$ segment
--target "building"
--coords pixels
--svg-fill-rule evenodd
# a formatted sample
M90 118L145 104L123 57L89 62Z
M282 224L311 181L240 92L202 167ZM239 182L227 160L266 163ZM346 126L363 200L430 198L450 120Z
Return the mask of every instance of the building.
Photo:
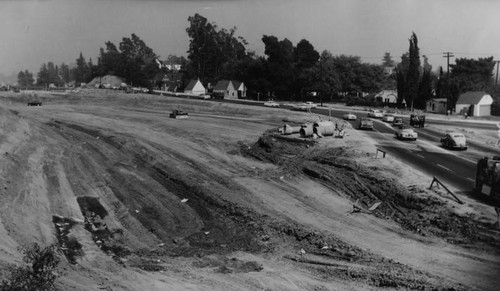
M447 99L445 98L436 98L428 101L427 100L426 107L426 111L429 112L436 113L440 113L445 114L447 110Z
M224 99L233 99L246 98L246 93L247 89L243 82L231 80L219 80L216 84L213 89L213 93L224 95Z
M383 90L377 93L376 93L374 97L376 101L379 101L385 103L393 103L393 104L397 103L397 97L398 95L396 90ZM404 99L403 102L404 104Z
M232 81L234 87L237 92L237 95L239 99L244 98L246 98L247 88L243 82L237 81Z
M205 88L199 79L192 79L185 88L184 91L185 94L198 95L202 95L206 94L206 90Z
M491 115L491 106L493 102L493 99L490 95L483 91L470 91L460 95L456 103L455 108L455 113L463 115L467 114L469 116L487 116Z

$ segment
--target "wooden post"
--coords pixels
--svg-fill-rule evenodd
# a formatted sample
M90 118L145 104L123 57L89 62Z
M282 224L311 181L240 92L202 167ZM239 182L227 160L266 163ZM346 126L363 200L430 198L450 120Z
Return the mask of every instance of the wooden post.
M463 204L465 203L462 201L451 191L440 181L435 177L433 177L433 179L429 188L430 190L435 182L439 187L439 185L443 186L444 189L457 200L458 203Z

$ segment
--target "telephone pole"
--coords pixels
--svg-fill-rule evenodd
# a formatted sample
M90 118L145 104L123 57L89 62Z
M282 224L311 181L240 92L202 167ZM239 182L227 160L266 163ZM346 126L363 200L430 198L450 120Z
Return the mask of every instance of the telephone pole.
M495 85L498 85L498 79L499 69L499 65L500 61L498 60L495 61L497 66L496 75L496 80Z
M451 53L453 52L446 52L442 53L445 55L443 57L447 58L447 73L449 77L449 61L450 57L454 57L455 56Z

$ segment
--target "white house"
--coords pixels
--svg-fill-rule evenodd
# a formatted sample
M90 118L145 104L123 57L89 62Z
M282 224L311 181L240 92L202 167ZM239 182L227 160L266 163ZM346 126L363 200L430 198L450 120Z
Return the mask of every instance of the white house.
M202 95L206 94L206 90L205 88L199 79L193 80L195 79L191 80L184 90L185 95L186 94L197 95Z
M447 99L445 98L437 98L427 101L426 106L426 110L427 112L440 113L446 113L447 109Z
M246 98L246 93L247 89L243 82L232 80L219 80L216 84L213 89L213 92L216 93L224 94L224 98L227 99L233 99Z
M493 102L493 99L490 95L483 91L470 91L460 95L456 103L455 108L455 113L463 115L467 113L468 116L487 116L491 115L491 106Z
M383 90L379 92L374 95L375 100L380 101L384 103L397 103L397 97L398 95L396 90ZM404 99L403 102L404 104Z

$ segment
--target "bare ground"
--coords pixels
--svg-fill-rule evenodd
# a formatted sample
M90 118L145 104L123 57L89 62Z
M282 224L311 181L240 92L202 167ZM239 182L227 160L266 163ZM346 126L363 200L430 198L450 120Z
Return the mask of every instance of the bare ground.
M43 107L26 107L30 94L4 95L0 102L0 275L5 276L11 265L21 263L16 247L32 242L44 244L57 243L65 257L58 285L59 289L92 290L207 290L310 290L411 289L496 290L500 268L499 245L500 233L493 226L492 210L469 199L461 206L439 189L428 190L431 178L391 158L375 157L375 148L367 136L349 127L345 139L325 138L305 141L295 136L286 137L275 134L278 126L316 120L318 116L266 108L137 94L128 95L103 90L81 92L77 94L39 94ZM356 199L365 210L376 202L383 202L373 213L352 212ZM169 119L168 112L179 107L190 114L188 119Z

